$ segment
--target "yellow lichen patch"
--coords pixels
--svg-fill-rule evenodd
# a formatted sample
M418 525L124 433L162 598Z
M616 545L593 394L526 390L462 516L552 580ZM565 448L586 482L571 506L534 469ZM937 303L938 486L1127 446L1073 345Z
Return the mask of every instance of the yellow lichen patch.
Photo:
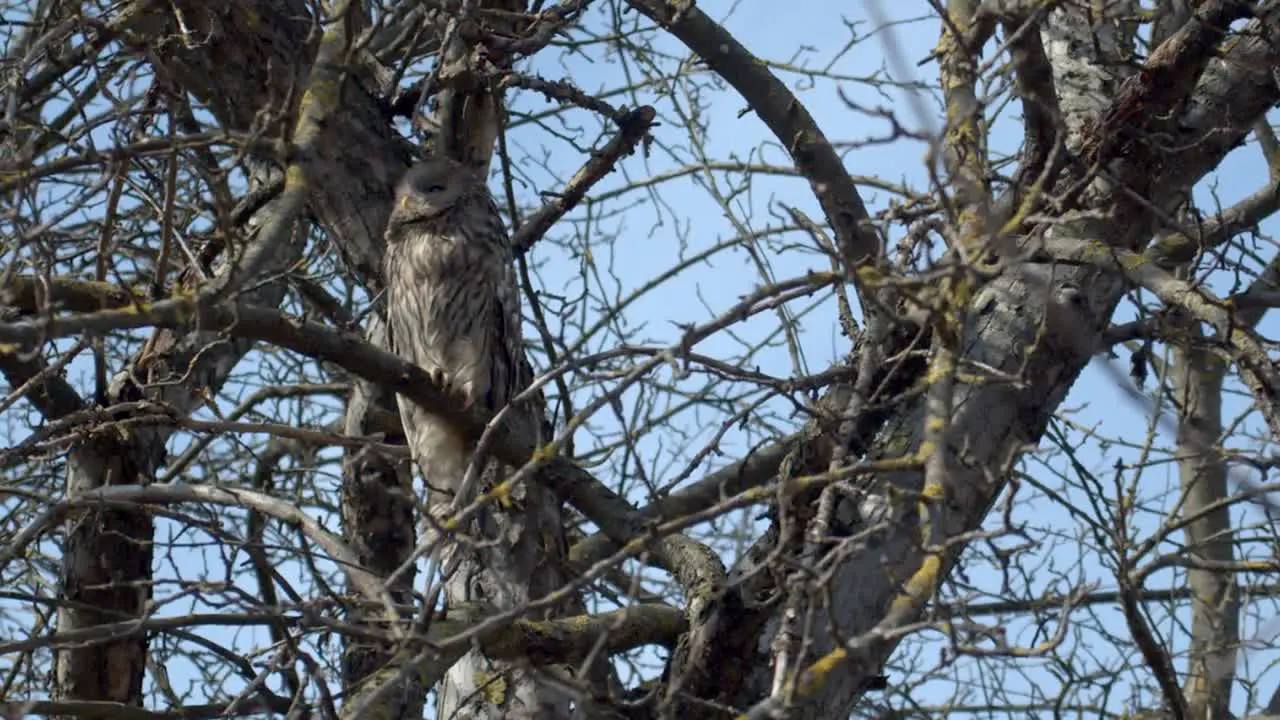
M307 181L306 176L301 164L297 163L291 163L286 170L286 185L294 187L300 187L305 186Z
M628 542L622 549L623 554L630 556L638 555L646 549L648 542L647 538L639 537Z
M920 492L920 499L923 501L939 501L944 499L946 494L945 487L939 483L927 483Z
M590 627L592 619L590 615L583 614L569 618L564 621L574 632L586 632Z
M843 648L838 648L812 663L804 674L798 688L801 695L806 696L816 691L830 674L847 660L848 652Z
M195 301L197 294L195 287L185 286L176 286L171 292L169 297L173 300L186 301ZM135 303L145 302L135 295Z
M908 612L930 595L939 580L942 564L940 556L936 554L930 554L925 558L920 567L906 583L902 593L892 602L891 611L895 614Z
M506 683L505 678L500 675L492 676L482 671L478 671L476 677L481 690L486 700L492 704L500 706L505 703Z
M930 364L927 372L924 378L924 382L928 385L932 385L946 378L950 375L950 369L945 363L935 362Z
M1018 207L1013 214L1000 229L998 235L1003 238L1015 234L1038 203L1042 193L1043 178L1037 178L1036 182L1031 189L1022 199Z
M139 300L130 305L124 305L116 311L119 315L131 315L148 312L151 308L151 303L144 300Z
M1127 272L1136 270L1147 263L1147 259L1141 255L1135 253L1125 252L1117 253L1117 259L1122 269Z
M1149 248L1146 253L1155 257L1163 256L1172 260L1189 260L1200 247L1198 243L1193 242L1190 238L1181 233L1172 233L1160 239Z
M883 274L877 269L870 265L864 265L857 268L855 274L859 282L863 285L869 287L873 287L883 282L884 278Z
M557 448L553 443L549 443L536 448L530 457L529 462L533 464L540 464L551 460L555 458L557 454Z
M497 501L502 508L509 510L512 506L511 492L514 486L512 480L508 479L498 484L490 491L489 496Z

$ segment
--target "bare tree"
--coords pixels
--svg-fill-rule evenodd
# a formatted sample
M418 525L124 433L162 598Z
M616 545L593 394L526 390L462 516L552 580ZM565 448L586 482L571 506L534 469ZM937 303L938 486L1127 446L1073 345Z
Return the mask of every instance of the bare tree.
M578 717L1213 717L1280 713L1280 692L1257 650L1276 602L1270 447L1280 431L1280 379L1264 313L1280 299L1267 221L1280 205L1280 146L1267 116L1280 99L1280 2L921 1L916 8L797 6L810 29L847 28L839 43L776 59L752 54L750 24L737 5L637 0L367 2L283 0L68 2L33 0L6 4L0 172L5 214L0 274L0 371L7 381L0 509L0 709L15 717L543 717L528 697ZM525 351L546 416L477 405L389 350L381 268L394 187L412 162L435 154L486 175L510 234L523 299ZM395 405L399 394L505 468L443 512L428 512ZM882 149L924 161L898 179L857 169ZM1102 418L1078 407L1103 383L1111 398ZM909 39L924 31L939 40L930 53Z

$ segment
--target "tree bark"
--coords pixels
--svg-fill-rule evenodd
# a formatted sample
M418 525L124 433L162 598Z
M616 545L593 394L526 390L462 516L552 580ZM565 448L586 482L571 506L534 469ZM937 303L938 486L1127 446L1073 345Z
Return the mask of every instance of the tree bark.
M1236 559L1228 489L1228 464L1218 452L1223 440L1221 409L1227 365L1206 345L1198 324L1191 322L1175 360L1173 386L1179 410L1178 446L1185 542L1191 558L1219 568L1191 565L1187 569L1187 583L1192 595L1191 646L1184 690L1190 717L1228 717L1239 645L1241 598L1234 573L1227 569ZM1273 259L1251 288L1250 292L1269 292L1280 284L1280 258ZM1263 308L1244 308L1235 316L1242 327L1255 328L1263 317ZM1273 708L1280 693L1278 689L1269 708Z
M326 229L354 276L374 293L381 287L382 236L394 186L413 154L392 128L383 96L392 89L378 85L380 73L367 55L358 57L341 88L341 111L327 118L315 156L309 159L314 169L309 208ZM310 31L306 5L247 0L214 7L189 0L176 3L188 31L209 39L199 45L176 45L153 61L206 103L226 128L247 129L263 108L281 106L271 92L303 78L315 52L300 42ZM480 588L500 606L541 596L562 584L563 530L558 501L542 488L527 487L516 512L493 511L489 533L503 540L477 563L465 561L447 587L446 597L456 602ZM440 712L449 717L464 700L485 717L551 717L568 713L564 695L532 680L532 674L506 663L489 664L474 652L452 670L442 690ZM438 100L436 127L451 135L439 147L477 165L487 165L499 124L489 87L448 90ZM345 490L349 522L391 501L390 489L404 485L368 456L349 459L343 477L362 480ZM396 508L394 517L371 523L358 521L347 529L355 546L372 552L394 548L395 555L380 558L378 568L387 569L413 536L412 527L399 527L404 509ZM343 681L355 684L387 651L364 648L356 651ZM152 38L175 34L177 25L171 14L159 13L150 16ZM454 42L445 67L454 71L472 61L469 49ZM348 427L371 427L373 421L356 406L348 411ZM378 405L366 388L357 390L352 399L372 412ZM508 2L495 4L508 10L521 8ZM448 27L434 29L446 37ZM456 18L440 15L438 22Z
M1011 265L979 293L968 314L957 350L963 358L1005 371L1020 383L969 383L957 378L946 402L946 443L930 452L944 454L946 472L938 476L917 468L881 474L859 502L843 501L838 511L843 537L870 536L834 569L829 598L812 601L831 623L820 623L808 657L829 660L795 676L800 717L845 717L896 642L894 630L918 615L963 546L945 541L978 527L1004 486L1004 469L1032 444L1087 362L1126 285L1119 276L1099 270L1037 261ZM132 27L131 47L207 104L224 127L246 130L265 108L289 108L278 89L300 86L315 53L306 3L240 0L218 5L179 0L171 6L184 14L181 30L166 6L148 4ZM353 274L372 291L380 287L381 242L393 184L413 153L391 127L374 72L356 71L341 83L341 109L323 126L308 203L314 216L324 224ZM1280 97L1270 70L1280 59L1258 36L1240 38L1200 80L1194 100L1181 110L1177 153L1157 170L1111 157L1111 177L1150 176L1141 189L1160 210L1169 206L1243 138L1250 125ZM148 586L150 522L145 516L82 515L68 543L67 598L114 603L129 617L142 612ZM1072 149L1081 151L1116 92L1113 28L1096 29L1071 6L1055 9L1042 36L1052 63ZM491 557L455 576L448 593L458 599L479 588L513 602L540 595L565 579L537 566L563 552L563 542L544 534L559 529L558 504L540 488L526 486L523 525L514 514L489 516L490 532L513 532L506 557ZM345 471L344 516L364 562L384 573L413 546L413 532L395 495L405 489L403 471L370 457L351 457ZM752 714L775 710L771 644L783 621L775 612L724 602L714 607L724 648L741 650L742 675L721 676L713 698L737 707L768 698ZM1056 245L1142 246L1154 228L1149 208L1128 199L1122 183L1098 181L1044 238ZM59 658L59 677L66 675L68 698L139 700L145 643L133 637L109 652L77 647ZM69 464L68 491L119 483L139 483L154 475L165 432L147 430L83 445ZM490 667L477 652L458 667L441 709L453 710L469 697L482 700L476 716L528 716L505 700L524 697L536 708L542 691L527 671L509 665ZM871 458L925 458L925 425L939 407L926 398L897 406L874 441ZM213 346L201 356L187 385L148 394L188 413L199 400L192 388L216 390L250 344L237 341ZM159 346L136 369L148 382L177 376L213 337L200 332L177 338L161 333ZM348 414L349 428L376 428L377 391L356 387ZM352 648L344 680L350 685L390 657L386 648ZM779 536L776 527L735 571L750 575ZM798 451L805 458L828 458L830 438L824 430ZM92 553L112 537L121 539L112 568L99 568ZM65 630L104 618L68 607ZM861 217L833 200L833 221L856 227ZM1276 2L1267 2L1254 23L1277 29ZM122 380L112 391L116 402L143 391ZM546 694L553 717L567 708L561 698ZM95 595L103 578L114 583L113 595ZM701 703L689 703L690 714L710 714ZM279 302L265 287L257 303ZM183 32L202 39L198 44L176 41ZM409 700L397 710L413 714L418 706ZM392 516L371 522L380 507ZM1113 56L1093 57L1096 46Z

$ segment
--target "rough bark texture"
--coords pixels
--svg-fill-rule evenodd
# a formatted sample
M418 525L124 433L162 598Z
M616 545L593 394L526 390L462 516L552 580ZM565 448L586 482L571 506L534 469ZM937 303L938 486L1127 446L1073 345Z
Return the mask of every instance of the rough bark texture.
M71 520L65 545L61 594L65 604L58 612L58 631L67 632L143 615L151 592L152 520L146 513L95 509L80 512ZM215 334L198 332L184 334L161 330L128 369L121 371L112 383L106 399L108 405L145 398L167 404L185 415L202 402L201 392L216 393L253 343L242 340L227 341ZM70 647L56 653L54 697L67 700L111 701L140 706L147 651L146 633L136 633L104 643ZM155 427L101 435L73 449L68 456L66 493L73 495L105 486L146 484L154 480L156 470L164 462L164 446L171 429ZM300 259L305 233L298 232L279 247L270 249L266 271L278 272ZM276 306L283 297L283 283L273 282L256 289L246 300ZM158 30L148 15L131 7L124 14L134 22L134 31ZM270 205L250 222L248 236L271 212Z
M895 625L916 616L962 547L954 544L939 553L919 542L923 533L933 544L978 528L1004 485L1004 469L1034 443L1089 359L1126 285L1119 276L1095 269L1028 262L1011 265L985 287L970 308L959 349L964 357L1020 378L1022 384L956 382L944 448L949 472L937 478L915 470L881 475L860 502L842 501L837 517L844 536L871 529L868 541L839 564L819 609L831 623L818 623L808 657L834 660L799 677L802 703L794 717L845 717L894 645ZM1239 39L1200 78L1193 101L1180 108L1173 153L1155 165L1107 155L1095 133L1116 93L1123 37L1118 24L1096 23L1073 4L1052 11L1042 36L1073 151L1091 148L1107 165L1110 179L1095 180L1078 200L1078 209L1043 235L1058 246L1093 243L1133 249L1148 241L1153 225L1149 207L1124 194L1125 181L1143 175L1139 188L1160 210L1172 210L1192 185L1239 143L1255 120L1280 99L1273 71L1280 57L1263 32ZM292 102L281 89L301 86L315 54L309 3L236 0L221 5L180 0L172 4L134 3L128 46L201 100L225 127L247 131L266 108L275 108L286 127ZM394 131L374 85L375 72L357 72L338 85L340 111L323 125L308 204L355 275L370 289L378 288L382 238L394 182L408 165L411 149ZM68 538L61 631L140 615L149 593L151 521L146 515L103 510L77 515ZM347 532L367 568L384 575L400 564L414 544L404 464L365 455L347 458L343 504ZM698 667L703 697L741 708L770 697L776 687L772 643L785 622L779 605L749 608L727 596L713 605L718 658L735 662ZM198 389L216 390L251 345L243 340L213 344L209 332L177 336L162 331L134 375L152 382L191 372L185 385L147 391L122 378L112 389L112 402L144 395L187 413L199 403ZM57 659L58 694L69 699L139 703L146 639L140 634L107 643L64 650ZM461 599L477 588L494 597L537 597L565 580L553 557L563 552L563 538L519 532L505 540L510 562L460 568L446 592ZM453 670L442 694L441 716L529 717L531 712L507 700L544 693L528 671L508 663L494 666L474 651ZM147 482L154 474L167 430L155 429L92 439L75 450L68 464L68 491ZM868 454L880 458L910 457L925 446L926 400L893 409ZM373 387L356 384L347 415L348 431L370 432L390 400ZM351 687L393 658L388 646L351 646L343 680ZM792 472L820 469L830 455L830 436L816 432L803 438ZM523 509L539 517L525 529L558 527L559 506L543 489L529 487ZM1218 519L1211 514L1187 530L1189 543L1210 559L1221 558ZM422 686L409 684L373 717L415 717L420 713ZM750 575L783 535L775 526L735 572ZM1212 661L1232 628L1205 626L1201 657ZM1192 580L1207 608L1226 597L1220 577ZM1280 30L1280 2L1265 2L1252 24ZM1223 689L1191 690L1194 705L1219 708ZM11 383L31 376L37 368L4 359ZM282 289L268 284L252 300L265 305L279 304ZM285 265L302 249L300 232L276 256ZM72 405L64 393L51 389L42 400L50 409ZM722 712L693 701L684 708L692 716L719 716ZM1187 477L1189 489L1211 488L1203 468ZM930 482L942 489L920 504L892 499L919 496ZM863 635L874 640L838 652L839 639ZM405 573L392 589L404 599L414 576ZM833 408L846 407L848 387L830 395ZM495 513L490 535L512 529ZM744 594L773 582L761 573ZM188 44L176 40L185 33L203 40ZM488 126L476 128L477 136L493 136ZM182 12L182 33L172 12ZM1211 415L1211 406L1188 403Z
M302 88L316 53L310 4L299 0L280 2L243 0L218 4L187 1L173 3L189 33L206 39L190 46L178 42L178 25L171 11L152 10L143 38L167 38L158 49L136 47L137 51L151 56L154 67L179 81L182 87L207 105L224 128L247 131L260 115L275 113L281 121L272 128L287 127L291 97L283 96L284 88ZM409 165L412 155L410 145L393 130L387 111L376 99L376 79L369 73L349 76L333 91L339 94L340 111L325 119L317 153L309 159L313 179L309 210L333 234L334 244L355 277L375 290L379 284L382 237L389 211L394 184Z
M466 539L446 541L439 551L440 565L445 569L444 594L446 605L452 608L486 608L500 612L520 608L563 587L568 578L564 570L567 545L559 500L544 488L528 480L515 487L504 503L489 502L463 530ZM518 718L568 718L571 696L558 687L539 680L540 671L525 664L491 660L476 647L449 669L440 685L436 711L438 716L470 720L514 720ZM468 84L440 93L433 119L435 150L484 171L489 166L505 112L499 92L483 84ZM455 34L441 50L441 63L446 70L463 71L473 67L477 51ZM479 7L516 11L525 9L522 0L475 3ZM573 601L537 613L541 619L582 608ZM491 464L484 473L489 488L503 481L501 465ZM468 20L466 4L450 25ZM441 33L449 38L450 26Z
M282 89L301 87L316 54L310 4L298 1L277 2L251 1L210 5L198 2L174 3L185 27L206 40L194 45L176 43L178 24L173 12L156 9L137 28L143 39L169 38L153 50L140 43L134 48L151 58L156 71L167 74L208 107L224 128L245 131L267 112L280 119L273 127L287 127L294 98L281 95ZM346 265L371 292L379 290L382 234L389 213L393 184L409 165L411 149L390 127L389 118L366 83L371 77L347 77L330 91L340 94L340 111L326 118L312 164L309 211L330 233ZM370 453L362 453L344 462L343 518L349 538L370 571L389 572L399 567L415 545L408 468ZM399 433L398 417L381 415L395 399L369 383L355 383L345 428ZM342 683L349 689L388 660L388 646L356 645L348 649ZM426 689L411 682L393 695L409 717L421 709ZM403 573L393 588L400 600L411 590L415 573ZM350 619L385 632L385 624L356 611ZM370 330L376 338L381 331L375 326Z
M554 497L539 487L527 485L513 499L514 508L504 511L482 512L474 525L476 537L488 545L476 549L454 544L442 553L446 567L456 558L457 570L445 581L445 595L452 607L486 607L507 611L541 598L564 586L562 566L557 564L564 554L562 526L559 522L559 506ZM439 716L471 720L506 718L554 718L570 716L570 695L539 680L539 672L525 663L491 660L477 648L471 650L451 668L440 685ZM563 613L543 612L538 615L548 617Z
M1205 565L1187 567L1187 583L1192 595L1191 645L1184 690L1190 717L1228 717L1240 643L1240 590L1231 564L1236 558L1230 505L1222 501L1228 497L1229 469L1224 458L1217 453L1224 430L1222 419L1222 395L1228 366L1206 345L1197 325L1192 324L1175 359L1173 377L1174 399L1179 411L1178 439L1180 484L1183 495L1182 516L1187 522L1183 533L1190 556ZM1280 285L1280 266L1273 259L1251 288L1249 292L1270 292ZM1242 327L1255 328L1262 319L1264 308L1244 308L1235 316ZM1280 713L1280 689L1276 690L1263 717Z
M216 6L192 2L176 3L188 30L208 39L195 47L175 44L156 56L156 64L182 81L184 87L207 104L226 128L247 129L264 108L281 108L284 99L276 96L280 88L298 86L316 52L302 43L312 30L307 3L245 0ZM364 56L340 87L340 112L326 119L317 155L312 158L310 210L325 227L348 267L371 291L380 288L382 235L389 213L393 184L409 165L410 148L392 129L385 106L377 100L376 75ZM540 528L560 527L558 502L540 489L530 489L525 511L552 516L523 526L525 534L509 541L531 552L512 552L508 557L522 559L519 574L535 584L519 594L539 597L555 585L556 573L548 573L544 553L563 554L564 543L547 537ZM497 129L492 103L460 91L442 96L438 114L447 118L441 129L470 134L443 145L478 164L487 164ZM450 675L462 690L442 692L442 703L477 702L507 718L528 714L506 699L529 694L528 679L504 678L474 653ZM351 458L345 472L348 478L363 478L354 488L347 488L348 523L391 501L387 491L394 485L388 468L369 466L370 458ZM404 552L404 541L413 537L412 527L398 526L404 517L379 518L377 522L358 522L346 529L358 548ZM345 681L353 684L385 654L365 648L353 656ZM176 26L172 16L158 11L149 17L149 33L154 37L172 37ZM371 420L353 408L348 415L348 427L369 427ZM456 577L476 576L477 568L463 566ZM366 396L355 399L371 410L378 405ZM376 568L391 567L390 557L383 556ZM462 592L451 584L447 597Z
M67 632L128 618L140 618L151 595L151 572L153 525L151 517L139 512L104 509L83 511L70 520L64 550L61 596L66 604L58 613L58 630ZM61 699L99 700L141 705L147 650L146 634L137 633L105 643L64 650L57 654L54 696ZM110 438L84 444L69 457L67 491L69 495L104 486L146 483L152 476L152 468L138 465L139 460L150 459L150 445L134 446Z

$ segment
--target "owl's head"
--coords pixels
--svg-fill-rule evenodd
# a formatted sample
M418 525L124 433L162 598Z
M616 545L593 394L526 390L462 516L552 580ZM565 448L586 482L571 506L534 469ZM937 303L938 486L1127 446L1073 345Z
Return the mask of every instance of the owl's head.
M398 185L389 225L395 227L432 220L452 209L466 193L472 182L469 170L462 165L446 158L432 158L411 167L403 177Z

